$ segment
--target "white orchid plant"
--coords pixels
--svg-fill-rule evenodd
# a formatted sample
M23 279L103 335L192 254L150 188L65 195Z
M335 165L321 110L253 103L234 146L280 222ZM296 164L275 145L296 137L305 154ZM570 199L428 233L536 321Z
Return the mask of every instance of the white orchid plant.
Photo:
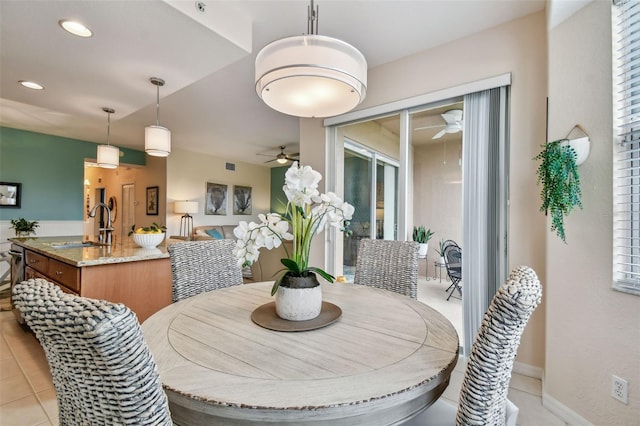
M304 278L311 273L317 273L328 281L333 283L334 277L321 269L308 264L312 238L331 226L335 227L344 232L349 232L347 228L354 212L354 207L344 201L334 193L320 194L317 188L322 176L309 166L300 166L295 161L285 174L285 183L283 190L288 200L285 214L270 213L259 215L260 223L241 221L233 231L238 240L233 252L242 268L248 266L258 259L260 247L272 249L280 246L286 240L292 240L292 253L285 248L288 257L280 260L284 267L279 273L272 288L271 295L275 294L285 273Z

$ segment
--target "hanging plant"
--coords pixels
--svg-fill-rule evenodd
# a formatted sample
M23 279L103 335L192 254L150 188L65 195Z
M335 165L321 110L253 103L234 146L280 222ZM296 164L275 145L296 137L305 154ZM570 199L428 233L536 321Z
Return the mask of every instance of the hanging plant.
M576 152L568 143L568 139L562 139L545 144L542 151L533 159L542 161L537 170L537 184L543 183L540 194L542 202L540 210L545 212L545 215L551 214L551 230L555 232L566 244L564 222L564 217L570 213L576 205L582 209L580 182L576 160Z

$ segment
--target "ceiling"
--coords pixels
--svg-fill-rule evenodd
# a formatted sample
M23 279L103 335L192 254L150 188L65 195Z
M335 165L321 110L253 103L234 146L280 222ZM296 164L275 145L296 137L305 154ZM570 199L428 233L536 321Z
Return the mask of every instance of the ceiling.
M306 33L308 1L180 0L128 1L0 0L0 125L9 127L101 143L107 140L107 116L101 109L108 106L116 111L111 117L111 143L118 146L144 150L144 126L156 123L156 87L149 82L150 77L160 77L167 82L160 90L160 124L172 130L172 147L223 157L227 160L264 164L265 157L257 154L278 154L280 145L287 146L287 152L298 152L299 119L273 111L259 99L254 90L254 63L257 52L269 42L282 38ZM372 68L543 9L546 0L351 1L345 0L319 0L319 34L338 38L352 44L362 52ZM91 38L75 37L62 30L57 21L71 18L81 21L95 32ZM29 90L16 83L20 80L34 80L46 87L44 91ZM439 122L441 110L434 110L420 122ZM199 2L205 11L196 10Z

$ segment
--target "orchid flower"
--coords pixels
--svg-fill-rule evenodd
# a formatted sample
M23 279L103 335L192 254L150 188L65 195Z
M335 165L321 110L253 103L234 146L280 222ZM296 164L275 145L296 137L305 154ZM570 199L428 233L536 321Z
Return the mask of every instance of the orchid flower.
M260 248L264 247L268 249L278 247L285 241L292 241L293 247L291 254L285 249L288 257L280 260L285 266L276 280L272 289L272 296L276 291L282 278L287 272L299 276L308 276L309 273L316 272L328 281L333 283L334 277L319 268L308 265L311 243L314 236L331 226L347 233L348 224L354 213L354 207L332 192L320 194L317 188L322 178L321 174L308 166L299 167L298 162L294 162L285 174L285 183L283 190L288 200L285 216L274 213L262 214L258 216L260 223L241 221L233 231L238 241L232 253L238 258L238 264L243 267L250 265L258 259Z

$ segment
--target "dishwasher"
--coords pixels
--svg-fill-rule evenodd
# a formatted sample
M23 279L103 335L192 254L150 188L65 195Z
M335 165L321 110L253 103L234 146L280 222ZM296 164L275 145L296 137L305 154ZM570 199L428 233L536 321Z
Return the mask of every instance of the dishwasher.
M13 292L13 286L18 283L22 282L24 279L25 263L24 248L16 244L12 243L9 252L11 259L11 265L10 269L11 275L11 295ZM14 307L11 301L11 307L13 312L17 320L21 325L25 323L19 310Z

